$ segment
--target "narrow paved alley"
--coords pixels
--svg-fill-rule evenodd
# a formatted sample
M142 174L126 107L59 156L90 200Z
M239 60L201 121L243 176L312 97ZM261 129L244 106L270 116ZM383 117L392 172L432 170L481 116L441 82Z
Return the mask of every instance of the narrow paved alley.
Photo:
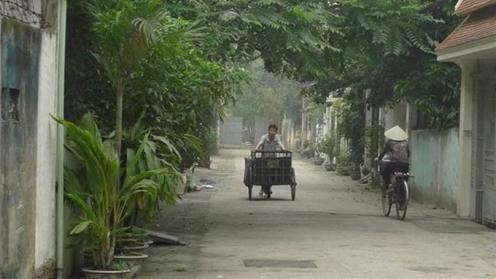
M242 183L244 164L243 157L249 154L249 150L225 150L214 160L212 170L201 169L196 172L201 183L213 185L217 188L186 194L176 207L165 208L154 230L164 231L179 236L189 246L153 246L140 278L318 278L496 278L496 233L471 221L457 218L454 214L415 203L411 204L405 221L399 221L392 217L384 217L381 210L379 193L375 190L332 172L328 172L295 154L293 161L298 184L295 201L291 201L289 186L278 186L273 188L273 198L269 200L256 198L249 202L246 188Z

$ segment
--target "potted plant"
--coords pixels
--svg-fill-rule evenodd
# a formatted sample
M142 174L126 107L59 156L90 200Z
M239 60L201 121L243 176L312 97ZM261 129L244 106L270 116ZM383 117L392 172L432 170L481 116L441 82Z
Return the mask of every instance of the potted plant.
M126 263L128 267L131 271L129 276L132 278L140 271L145 261L149 257L146 253L146 249L148 248L151 241L148 240L148 235L146 231L140 228L135 227L131 227L126 233L123 237L116 240L116 252L114 256L115 261L120 262Z
M84 246L83 250L90 259L83 270L88 278L97 278L98 274L102 274L103 278L117 278L122 277L130 271L125 264L115 263L114 254L116 239L118 235L125 233L127 229L124 225L124 220L129 214L129 201L137 194L146 193L152 195L156 193L157 184L148 178L161 173L165 170L154 170L138 173L128 173L120 179L120 164L115 150L111 143L103 141L97 126L90 114L86 114L83 118L79 126L71 122L60 119L54 119L66 128L66 141L65 146L68 152L65 174L65 194L69 202L75 209L78 220L71 232L79 241ZM130 164L135 165L138 159L134 159Z
M217 138L217 131L211 128L207 128L204 132L202 140L203 144L203 150L204 150L203 154L201 154L199 163L199 167L210 168L211 162L211 156L218 154L218 147L217 143L218 139Z
M321 151L327 155L327 159L324 165L325 169L329 171L334 170L333 160L335 156L336 146L336 142L334 134L328 134L320 144L320 147Z
M149 247L150 241L148 241L146 233L141 232L144 230L138 229L134 227L130 227L121 237L116 240L116 247L115 251L114 260L117 262L125 263L131 271L129 277L133 279L141 269L144 262L149 257L145 250Z
M361 173L360 168L353 167L350 173L351 179L354 180L359 180L361 177Z
M141 269L143 265L145 260L148 259L149 256L146 254L138 252L127 252L129 253L118 254L114 255L114 260L125 263L130 271L129 277L133 279L136 275Z
M167 136L150 134L149 129L145 128L142 121L144 113L130 129L126 130L124 144L126 148L125 165L126 174L131 176L151 170L165 170L159 175L155 175L149 178L156 182L157 190L156 195L151 195L148 193L143 193L134 195L132 200L129 204L130 218L125 222L134 228L128 234L127 238L135 238L145 233L137 227L142 226L145 221L150 219L159 212L161 202L167 205L171 205L175 204L177 197L177 186L183 182L183 176L178 170L182 158L175 146Z
M337 158L337 167L336 169L339 174L344 175L350 175L350 174L352 170L352 163L350 153L346 151L343 151Z
M326 158L321 157L319 152L318 155L316 155L313 159L313 163L316 165L322 165L324 163L325 159Z
M324 166L325 170L330 171L335 171L335 166L333 162L333 161L328 158L327 158L325 162L324 161Z

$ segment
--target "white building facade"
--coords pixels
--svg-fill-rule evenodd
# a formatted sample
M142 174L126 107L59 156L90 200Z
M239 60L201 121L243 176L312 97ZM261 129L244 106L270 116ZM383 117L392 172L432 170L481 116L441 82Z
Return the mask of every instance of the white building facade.
M487 0L464 0L458 2L455 8L455 13L465 19L437 48L438 61L455 63L460 66L462 73L459 139L460 144L459 159L459 169L457 199L457 211L459 215L472 217L479 222L492 226L496 225L496 81L496 2Z

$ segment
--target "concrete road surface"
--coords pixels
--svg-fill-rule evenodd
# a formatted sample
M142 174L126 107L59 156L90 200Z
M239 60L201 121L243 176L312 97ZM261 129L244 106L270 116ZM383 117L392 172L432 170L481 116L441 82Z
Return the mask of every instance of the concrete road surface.
M304 278L496 278L496 235L494 231L468 220L458 218L447 211L415 203L410 204L406 220L401 222L392 217L384 217L381 210L379 193L375 190L332 172L328 172L306 160L300 159L297 154L293 160L298 184L295 201L291 201L290 186L276 186L271 200L258 198L258 186L255 193L255 200L249 201L246 187L242 183L244 167L243 157L248 154L249 150L221 150L221 154L214 158L212 170L201 169L196 172L197 183L211 185L216 188L186 194L177 206L165 209L152 229L169 232L188 242L189 246L153 246L149 251L150 256L138 278L196 278L207 279L230 278L279 278L283 279Z

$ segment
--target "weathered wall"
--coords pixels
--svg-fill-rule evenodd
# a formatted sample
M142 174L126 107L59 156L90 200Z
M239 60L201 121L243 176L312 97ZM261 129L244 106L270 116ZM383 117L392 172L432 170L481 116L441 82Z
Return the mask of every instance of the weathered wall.
M36 185L37 125L39 66L39 56L41 40L41 30L24 25L12 20L2 19L0 35L1 57L1 80L0 160L0 198L1 202L0 211L0 261L3 278L32 278L34 269L35 235L35 202Z
M57 15L57 0L2 0L0 3L0 17L12 19L18 22L35 28L48 30L49 29L54 29L56 25Z
M53 278L55 246L55 193L54 189L55 161L55 124L49 119L49 113L55 113L56 84L57 24L57 0L14 0L0 1L0 61L2 68L0 75L0 87L19 89L18 107L19 111L19 120L1 120L0 125L0 278ZM5 111L13 105L0 106Z
M459 144L458 129L451 129L449 130L422 130L412 131L410 135L410 144L411 154L410 158L411 168L411 172L414 176L410 183L413 199L422 202L434 204L447 209L456 210L456 190L458 177L459 161Z
M406 115L407 107L406 103L399 103L401 104L396 104L393 108L389 107L383 108L381 114L382 114L381 118L382 118L383 125L386 130L393 127L397 125L401 127L402 129L406 130Z

